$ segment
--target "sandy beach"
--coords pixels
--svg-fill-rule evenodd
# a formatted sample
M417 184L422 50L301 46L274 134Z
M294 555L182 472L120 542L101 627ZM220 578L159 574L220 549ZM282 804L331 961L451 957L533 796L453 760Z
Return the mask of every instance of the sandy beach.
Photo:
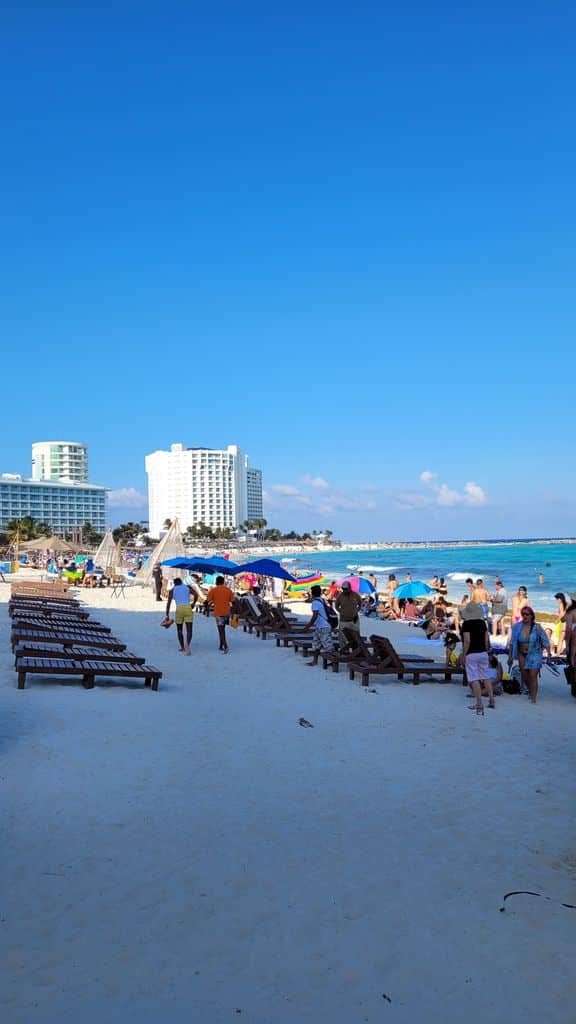
M564 681L544 669L540 704L532 707L525 698L505 696L481 719L470 713L462 685L375 680L367 691L340 674L306 667L302 657L237 630L230 632L231 655L219 654L214 621L195 616L192 658L178 654L174 631L159 628L162 610L148 589L134 588L116 599L106 590L78 593L95 616L164 673L158 693L128 685L98 685L88 692L78 683L31 680L23 692L16 689L6 604L1 606L3 800L2 1017L6 1024L90 1024L103 1021L130 1024L217 1024L241 1018L253 1024L470 1022L571 1024L575 1017L574 940L576 895L576 842L574 836L574 702ZM386 633L402 652L424 653L407 624L366 622L365 631ZM541 896L512 895L501 912L505 894L522 889Z

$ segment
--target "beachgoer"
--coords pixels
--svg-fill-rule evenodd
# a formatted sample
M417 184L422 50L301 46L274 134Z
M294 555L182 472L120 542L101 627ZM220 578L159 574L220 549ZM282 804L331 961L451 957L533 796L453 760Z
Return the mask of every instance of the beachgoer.
M467 587L468 587L469 593L469 600L473 600L474 584L474 580L470 577L468 578L467 578L465 582Z
M525 586L519 586L517 592L512 597L512 621L513 625L521 621L521 612L524 607L529 605L528 604L527 590Z
M161 564L157 563L152 570L152 575L155 592L155 598L157 602L161 601L161 596L163 577Z
M552 631L552 642L555 649L554 653L560 655L563 651L565 640L565 618L569 603L569 601L564 593L560 592L555 594L555 598L557 602L558 616L558 620Z
M215 582L215 586L211 588L206 596L206 600L208 604L213 606L219 639L219 650L225 653L229 652L226 636L226 626L228 625L232 606L235 599L235 595L231 589L225 585L224 576L218 575Z
M166 619L168 619L171 605L173 600L176 606L175 619L179 646L179 650L189 656L191 652L191 645L193 622L193 607L196 602L195 596L191 595L189 586L183 583L180 578L175 578L173 587L168 594L166 609ZM184 624L186 628L186 637L184 638L183 628Z
M492 684L492 689L495 696L499 696L502 695L503 689L502 685L503 673L502 665L497 656L493 654L489 654L489 674L490 672L489 678Z
M542 626L536 623L534 610L526 604L521 611L521 621L513 625L508 657L508 664L510 668L514 660L518 660L523 681L528 690L531 703L536 704L538 692L538 681L543 659L543 651L550 649L550 642Z
M336 581L332 580L328 589L328 594L327 598L329 602L332 606L339 593L339 587Z
M374 588L375 592L377 592L378 588L378 581L376 576L372 573L373 574L369 574L368 579L370 581Z
M445 577L440 577L438 588L438 591L441 596L447 597L448 593L448 587L445 581Z
M405 576L405 582L408 583L412 581L412 577L410 573L408 571Z
M329 621L327 606L323 599L320 586L315 585L311 587L311 604L312 616L304 628L306 631L314 629L314 635L312 649L312 661L305 663L309 666L317 665L320 653L324 651L330 652L333 648L333 639L332 628Z
M478 578L472 592L471 598L472 602L480 605L483 612L484 618L488 618L490 595L483 583L483 579Z
M495 589L491 597L492 606L491 610L492 628L492 636L496 637L502 629L502 622L504 617L507 613L508 599L508 594L499 578L494 582Z
M463 653L467 680L477 703L470 708L480 715L484 715L484 706L482 698L483 688L487 691L490 709L495 707L494 697L490 675L489 652L490 644L487 624L480 605L473 602L468 602L464 611L464 620L461 631L463 643Z
M339 638L340 646L344 649L350 646L344 633L344 629L352 630L356 633L360 634L359 612L362 604L362 600L358 594L352 591L350 581L344 580L341 591L334 602L334 606L339 616Z
M407 621L416 621L419 617L418 608L413 598L406 598L402 618Z
M439 584L439 577L435 574L429 582L429 586L436 590L438 590Z
M456 648L460 640L457 634L453 632L447 632L444 637L445 654L447 667L456 668L460 666L460 659L456 652Z
M571 592L568 596L571 602L567 609L564 617L565 631L565 654L567 662L567 680L571 688L571 695L576 698L576 593Z
M539 573L538 578L538 584L543 585L545 581L544 576L542 573Z

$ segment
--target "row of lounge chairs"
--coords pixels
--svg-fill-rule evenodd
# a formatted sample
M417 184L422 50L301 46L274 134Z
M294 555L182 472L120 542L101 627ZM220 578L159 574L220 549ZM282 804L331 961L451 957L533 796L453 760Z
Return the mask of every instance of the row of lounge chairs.
M153 666L145 664L145 658L126 650L126 645L112 635L111 629L92 619L75 599L45 591L33 594L12 591L8 609L11 620L11 643L14 654L19 689L25 688L27 676L34 674L47 677L60 676L79 676L85 688L94 688L96 677L103 677L123 680L143 679L145 685L157 691L162 672Z
M437 662L432 659L413 655L401 657L388 638L375 634L363 639L355 630L343 630L348 646L344 649L320 653L319 658L324 669L330 668L337 673L341 665L346 666L351 681L358 675L363 686L368 687L371 674L376 674L392 676L399 679L410 678L416 686L422 677L441 678L449 682L454 676L463 678L463 669ZM283 609L262 603L256 615L253 607L247 600L239 599L238 610L244 630L266 639L268 635L273 635L277 646L292 647L295 652L309 653L313 644L312 632L303 630L296 619L286 615Z

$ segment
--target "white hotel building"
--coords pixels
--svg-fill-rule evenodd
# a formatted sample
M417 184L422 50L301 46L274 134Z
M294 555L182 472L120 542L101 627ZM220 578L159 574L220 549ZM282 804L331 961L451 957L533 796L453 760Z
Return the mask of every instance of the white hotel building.
M230 445L224 450L201 448L187 448L180 444L172 444L169 451L158 450L146 456L145 465L148 478L149 527L151 536L158 537L163 530L166 519L178 519L182 530L201 522L212 528L237 528L245 519L262 518L262 471L249 468L248 456L235 445Z

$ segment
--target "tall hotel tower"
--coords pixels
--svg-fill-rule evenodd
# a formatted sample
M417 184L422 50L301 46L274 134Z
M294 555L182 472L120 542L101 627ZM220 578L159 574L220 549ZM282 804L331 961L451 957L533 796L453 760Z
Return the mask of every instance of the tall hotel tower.
M248 456L235 445L230 445L224 450L201 448L187 448L180 444L172 444L169 451L158 450L146 456L145 465L148 478L149 522L150 535L159 536L166 520L178 518L182 530L201 522L212 528L235 528L246 519L262 517L262 483L261 472L250 468Z

